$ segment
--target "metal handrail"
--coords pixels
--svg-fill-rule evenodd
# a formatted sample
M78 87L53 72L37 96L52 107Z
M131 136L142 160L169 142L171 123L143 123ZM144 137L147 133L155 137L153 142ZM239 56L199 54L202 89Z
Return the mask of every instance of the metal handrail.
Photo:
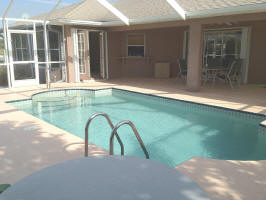
M92 120L98 116L102 116L106 118L108 122L108 123L112 129L113 130L114 128L114 126L108 115L104 113L98 112L100 113L96 113L91 116L88 120L86 124L85 131L85 157L88 157L88 129L90 124ZM124 146L120 138L117 133L118 132L114 132L114 134L116 137L120 145L121 149L121 155L124 155ZM113 131L111 132L113 133Z
M143 151L147 159L149 159L149 155L143 142L136 128L132 122L127 120L123 121L122 121L118 123L115 127L116 128L113 128L110 139L110 155L113 155L114 154L113 150L114 146L114 136L117 132L118 128L119 128L124 125L126 124L130 126L132 129L139 143L140 144Z

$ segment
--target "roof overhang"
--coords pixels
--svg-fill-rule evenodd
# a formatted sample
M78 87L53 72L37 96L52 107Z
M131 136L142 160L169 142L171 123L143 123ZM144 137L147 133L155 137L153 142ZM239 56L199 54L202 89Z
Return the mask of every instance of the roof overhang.
M187 18L201 18L219 16L229 15L242 14L256 13L265 12L266 10L266 3L259 3L255 4L251 4L247 5L237 6L222 8L213 9L197 11L189 12L186 13Z
M73 24L86 26L101 27L122 26L126 24L129 25L133 25L149 23L163 22L180 20L184 20L198 18L205 18L217 16L233 15L238 14L260 13L266 11L266 3L252 4L247 5L230 7L214 9L205 10L189 12L185 12L176 2L175 0L165 0L176 10L177 14L162 16L155 16L144 18L133 19L129 19L125 16L118 10L111 5L110 3L105 0L96 0L104 4L108 10L112 11L112 13L116 15L120 20L112 21L98 21L82 20L78 20L63 18L59 18L51 20L47 20L47 23L54 24ZM44 20L24 19L10 18L6 18L6 20L13 21L29 22L40 23L45 23L45 18ZM0 18L2 20L5 18ZM172 1L172 6L171 4Z

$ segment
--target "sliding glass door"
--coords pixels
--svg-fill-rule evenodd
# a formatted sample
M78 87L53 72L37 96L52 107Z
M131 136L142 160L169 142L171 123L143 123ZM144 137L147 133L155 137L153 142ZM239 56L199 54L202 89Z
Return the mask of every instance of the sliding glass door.
M242 67L242 82L247 84L248 76L248 67L250 35L250 27L244 27L237 30L224 30L206 31L204 34L204 39L203 62L203 67L211 68L214 67L225 67L223 68L229 67L234 59L242 59L243 62Z
M205 34L204 41L205 43L204 54L203 60L204 58L204 67L229 67L233 60L236 59L240 58L241 48L241 40L242 32L240 31L220 31L218 32L206 32Z

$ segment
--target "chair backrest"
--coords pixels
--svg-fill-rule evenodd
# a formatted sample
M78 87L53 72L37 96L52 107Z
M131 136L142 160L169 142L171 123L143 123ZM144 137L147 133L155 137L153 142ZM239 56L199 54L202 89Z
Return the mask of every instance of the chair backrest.
M243 60L241 59L236 59L232 61L228 74L229 76L233 76L240 75L242 70L242 66Z

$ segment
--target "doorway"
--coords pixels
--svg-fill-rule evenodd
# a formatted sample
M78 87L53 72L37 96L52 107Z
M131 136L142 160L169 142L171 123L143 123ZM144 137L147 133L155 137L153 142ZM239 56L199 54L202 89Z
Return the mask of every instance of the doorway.
M90 69L91 77L97 79L102 78L100 74L100 35L99 37L100 32L89 32L89 40L90 52L89 50L90 56Z
M226 30L208 31L204 33L204 45L203 62L203 66L209 68L218 66L229 67L233 61L233 60L241 58L243 60L242 73L242 79L243 83L247 83L248 63L248 51L249 47L248 36L248 29L244 28L243 29L233 30Z
M75 74L76 80L77 82L82 81L87 81L93 79L101 79L105 78L104 67L104 49L103 32L99 31L81 30L76 30L72 29L72 34L74 45L74 57L76 58L75 65Z
M33 50L36 49L36 40L35 35L33 31L25 30L19 31L8 31L8 42L11 50L10 53L10 71L12 88L13 87L27 86L34 85L38 85L39 81L37 59L37 52Z

